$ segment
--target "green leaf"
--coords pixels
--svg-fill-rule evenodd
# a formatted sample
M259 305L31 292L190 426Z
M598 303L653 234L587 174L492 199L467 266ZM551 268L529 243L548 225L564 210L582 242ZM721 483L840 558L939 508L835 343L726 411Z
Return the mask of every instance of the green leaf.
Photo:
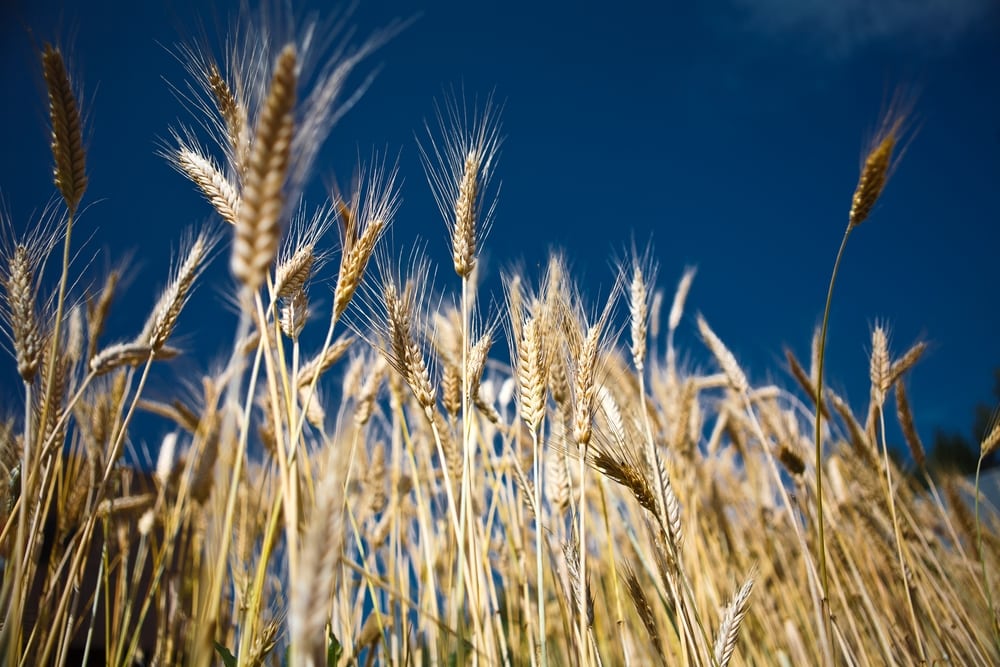
M225 667L236 667L238 663L235 655L224 646L217 642L213 642L216 651L221 657Z
M327 653L327 667L336 667L343 654L343 647L335 635L330 631Z

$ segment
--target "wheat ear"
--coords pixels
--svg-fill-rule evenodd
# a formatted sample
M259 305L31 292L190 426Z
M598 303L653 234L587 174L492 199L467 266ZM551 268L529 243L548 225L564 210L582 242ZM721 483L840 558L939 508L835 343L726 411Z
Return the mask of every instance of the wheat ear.
M202 232L191 243L183 261L176 271L175 275L160 297L136 342L142 344L148 344L153 351L161 349L171 334L181 311L189 298L195 282L203 266L203 262L214 244L214 239Z
M55 183L63 197L70 214L74 214L86 189L88 181L85 166L85 153L82 137L82 125L79 111L62 55L58 48L46 43L43 53L43 72L48 91L50 117L52 125L52 140L51 147L55 162L54 173Z
M5 282L14 349L19 374L26 383L31 383L35 377L42 353L42 342L35 311L35 299L31 260L28 248L22 244L18 244L10 260L8 277Z
M280 233L279 222L284 202L283 189L288 169L294 122L294 109L297 79L297 61L295 47L289 43L282 51L277 60L268 95L257 126L237 218L231 265L234 274L247 290L256 291L264 282L267 270L276 255Z
M752 572L731 601L726 610L719 628L714 648L714 658L719 667L726 667L731 659L734 652L741 624L748 610L750 594L753 586L755 573Z
M222 172L211 159L191 148L183 145L167 156L169 160L194 183L220 216L229 224L237 224L240 199L237 189Z
M292 585L292 596L288 619L292 651L298 664L310 667L325 665L327 642L325 629L330 615L329 601L334 590L335 579L344 537L342 506L343 477L340 466L330 458L316 493L316 504L312 511L305 531L301 556L302 561Z

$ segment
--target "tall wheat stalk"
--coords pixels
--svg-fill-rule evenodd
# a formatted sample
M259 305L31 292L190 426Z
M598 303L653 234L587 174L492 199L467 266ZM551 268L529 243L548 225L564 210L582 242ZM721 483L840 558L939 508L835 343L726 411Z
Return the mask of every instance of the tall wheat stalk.
M824 508L822 443L822 425L823 385L828 328L834 288L840 265L851 232L867 219L882 192L894 165L893 156L904 127L905 115L891 109L882 120L881 125L865 158L853 196L846 229L836 256L830 281L823 315L818 346L815 403L817 407L814 436L817 495L818 547L821 583L825 605L829 603L829 579L827 569Z

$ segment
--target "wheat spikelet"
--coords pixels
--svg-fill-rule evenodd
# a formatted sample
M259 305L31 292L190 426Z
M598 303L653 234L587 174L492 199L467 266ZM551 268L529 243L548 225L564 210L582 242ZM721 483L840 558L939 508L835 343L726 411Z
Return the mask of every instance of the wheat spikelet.
M632 361L640 375L644 367L647 346L649 301L647 284L638 260L634 260L633 275L630 285L629 296L631 347Z
M385 487L386 469L386 449L384 443L378 441L372 450L365 482L370 495L369 508L375 515L385 509L388 499Z
M657 461L650 462L650 468L656 476L662 505L658 514L654 508L653 514L659 517L661 525L665 527L666 536L670 541L675 550L679 550L683 542L683 537L681 517L681 507L662 460L656 453L655 447L653 451Z
M553 429L554 433L550 436L550 440L558 444L553 447L547 447L545 453L545 488L546 494L555 509L564 513L570 506L571 486L571 477L565 451L565 426L555 426L563 423L561 419L555 419Z
M244 174L249 158L250 144L246 108L237 98L215 63L210 62L205 73L208 86L216 103L219 113L223 120L235 164L240 175Z
M8 275L4 283L12 333L13 345L19 374L25 382L30 383L35 377L42 353L42 342L35 311L35 299L31 260L27 246L20 244L15 247L8 266Z
M731 387L739 394L745 394L749 392L749 382L732 353L728 349L710 328L704 318L699 314L697 321L698 328L704 341L724 372Z
M543 339L547 341L546 347L547 388L553 400L562 412L567 411L571 395L571 388L569 374L569 360L563 343L552 336L544 336Z
M911 347L903 356L891 364L889 371L889 382L890 386L898 381L902 375L912 368L919 360L927 348L927 344L923 342L919 342Z
M751 572L728 606L722 618L714 647L714 658L719 667L726 667L731 659L735 649L740 626L748 610L750 594L753 586L755 573Z
M577 538L574 532L571 542L564 542L562 546L569 579L569 587L566 595L570 604L570 609L577 613L580 608L580 600L585 601L586 624L589 628L594 623L594 599L592 595L588 576L580 571L579 557L580 549Z
M70 310L67 317L67 326L64 345L66 362L73 367L82 358L83 352L83 339L84 341L82 307L78 304L73 306Z
M852 203L849 214L849 226L854 227L859 225L867 218L885 186L896 140L894 134L888 134L868 153L859 180L852 198Z
M287 260L279 263L275 273L275 281L274 290L277 297L282 298L291 298L303 289L311 276L315 257L313 244L307 244L298 248L294 254Z
M300 369L297 381L298 388L308 387L316 377L320 376L338 361L347 351L354 342L354 338L350 336L343 336L331 344L324 353L304 363Z
M384 357L378 356L371 365L357 397L355 406L354 423L359 428L365 425L371 417L375 404L375 400L386 369L386 363Z
M249 667L262 667L266 664L271 664L265 661L276 647L282 628L282 624L280 620L276 619L269 619L259 630L251 645L247 663Z
M621 577L625 580L627 590L639 617L647 633L649 639L660 658L666 660L659 631L659 624L652 606L647 595L634 570L629 563L625 563L620 566Z
M87 359L92 358L96 352L98 342L104 330L112 301L121 275L120 270L112 270L106 277L104 285L96 302L88 299L87 304L88 344Z
M521 338L517 347L517 370L519 393L519 415L531 431L538 432L545 412L545 368L539 318L537 315L527 317L521 328Z
M890 387L890 370L888 342L885 330L881 325L875 325L872 334L872 349L870 361L870 372L872 403L880 409L884 403L887 393Z
M234 274L248 291L256 291L264 281L267 269L276 254L280 234L279 223L284 201L283 190L288 168L293 132L297 61L295 47L287 44L278 58L267 99L258 121L238 213L231 265Z
M48 92L50 119L52 127L52 140L51 147L55 162L54 173L55 182L71 214L75 212L87 186L88 180L85 167L85 154L82 137L82 125L76 100L61 52L50 44L46 44L43 51L43 72Z
M188 300L193 286L202 269L204 259L215 243L214 238L202 233L195 237L183 261L177 269L171 282L161 295L142 331L136 339L136 343L148 344L152 350L159 352L171 334L181 311Z
M880 196L889 177L893 166L893 154L903 128L904 115L890 111L883 121L883 126L876 136L866 157L853 195L849 215L849 229L858 226L870 215L872 209Z
M991 421L992 426L986 434L981 442L981 458L985 458L989 456L1000 447L1000 413L996 413Z
M299 289L288 297L282 300L279 317L279 325L284 335L294 341L298 338L309 316L308 295L304 289Z
M903 382L898 382L895 386L895 393L898 419L905 439L915 462L918 467L923 469L926 463L925 450L915 427L913 416Z
M399 205L399 197L395 181L397 170L396 165L387 171L384 164L376 162L369 175L363 193L360 187L356 192L350 206L340 202L343 247L334 296L333 318L338 319L344 313L363 277L365 270L377 244L390 225Z
M477 196L479 188L478 177L481 161L480 156L476 150L471 150L467 153L458 188L458 195L455 205L452 250L454 267L458 275L464 278L470 275L475 265L476 257L476 218Z
M315 667L326 664L326 648L327 642L325 628L330 615L329 601L333 592L344 536L342 511L343 503L341 466L335 465L331 455L316 491L316 503L310 514L303 538L300 566L292 583L292 593L288 619L291 644L297 663Z
M127 365L138 366L154 357L160 359L170 359L178 355L179 351L164 345L154 350L149 343L134 342L114 344L106 348L92 357L90 361L90 371L98 376L105 374L117 368Z
M420 147L424 169L442 216L447 222L451 240L453 265L457 275L467 279L475 269L478 241L488 233L495 204L495 197L485 210L483 203L492 176L493 164L501 143L496 111L493 106L492 99L488 99L482 113L473 112L471 122L466 110L454 99L447 103L445 113L438 108L437 118L440 131L444 136L443 145L439 146L428 126L428 133L431 137L430 150Z
M477 396L482 378L488 359L488 355L493 343L493 332L488 330L476 341L470 349L469 356L467 362L466 372L469 382L469 386L470 400Z
M683 313L685 303L692 283L696 273L695 268L688 268L684 272L676 290L670 311L668 317L668 328L672 331L678 327Z
M598 352L598 346L601 330L599 325L594 325L589 328L583 342L578 350L574 386L574 438L577 444L584 447L590 442L592 433L596 382L595 376Z
M632 492L639 504L653 515L657 515L657 505L655 493L634 454L622 446L598 444L592 447L593 451L591 462L593 467L610 479L620 484Z
M795 477L801 477L805 470L806 465L804 460L801 456L788 442L782 441L778 448L778 459L787 470Z
M453 420L457 418L461 410L462 404L462 375L458 366L446 361L442 361L443 371L441 380L442 402L449 415Z
M870 442L862 426L855 417L850 408L844 399L834 392L830 392L830 399L833 405L834 409L847 426L851 437L851 444L856 452L870 453Z
M322 406L323 402L321 398L319 390L315 389L311 392L307 387L298 389L298 395L300 403L304 406L304 412L307 422L315 428L322 430L326 419L326 414Z
M240 207L240 197L236 188L226 177L211 159L182 144L177 150L167 155L171 163L194 183L220 216L230 224L236 224Z
M167 487L173 477L176 467L175 452L178 438L176 432L170 432L163 437L157 457L154 473L155 478L161 487Z
M400 296L393 282L387 281L382 292L388 317L391 363L400 373L407 383L421 407L430 412L435 404L436 391L430 379L430 375L422 352L413 337L413 296L410 287Z

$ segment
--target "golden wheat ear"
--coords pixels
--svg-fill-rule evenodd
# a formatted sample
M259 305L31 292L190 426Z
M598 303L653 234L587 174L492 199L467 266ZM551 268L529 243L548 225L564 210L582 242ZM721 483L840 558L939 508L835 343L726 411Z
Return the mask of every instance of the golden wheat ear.
M294 123L294 113L297 79L297 60L295 47L289 43L282 51L277 60L268 95L257 126L246 177L242 199L237 218L231 265L233 273L248 291L254 292L264 283L268 268L276 255L280 233L280 220L284 206L283 190L288 170Z
M82 136L82 125L79 110L62 54L58 48L46 43L42 56L44 77L48 91L50 119L52 126L51 147L55 163L54 170L54 180L71 214L75 213L88 184L85 166L85 153Z
M898 94L883 116L879 129L875 134L865 155L859 178L854 191L849 212L849 227L853 228L864 222L872 212L904 150L910 112L912 105L902 94Z
M20 244L15 247L14 252L9 261L8 272L5 283L13 345L19 374L26 383L32 383L42 356L42 340L35 310L35 297L33 269L29 251L26 245Z
M496 201L495 192L490 191L495 161L502 143L498 119L499 110L489 96L482 111L474 110L470 113L453 95L445 104L445 110L437 109L438 128L443 138L439 145L428 125L430 140L429 150L420 145L423 166L441 215L447 222L451 240L453 264L456 272L462 279L470 276L475 268L479 242L489 231Z

